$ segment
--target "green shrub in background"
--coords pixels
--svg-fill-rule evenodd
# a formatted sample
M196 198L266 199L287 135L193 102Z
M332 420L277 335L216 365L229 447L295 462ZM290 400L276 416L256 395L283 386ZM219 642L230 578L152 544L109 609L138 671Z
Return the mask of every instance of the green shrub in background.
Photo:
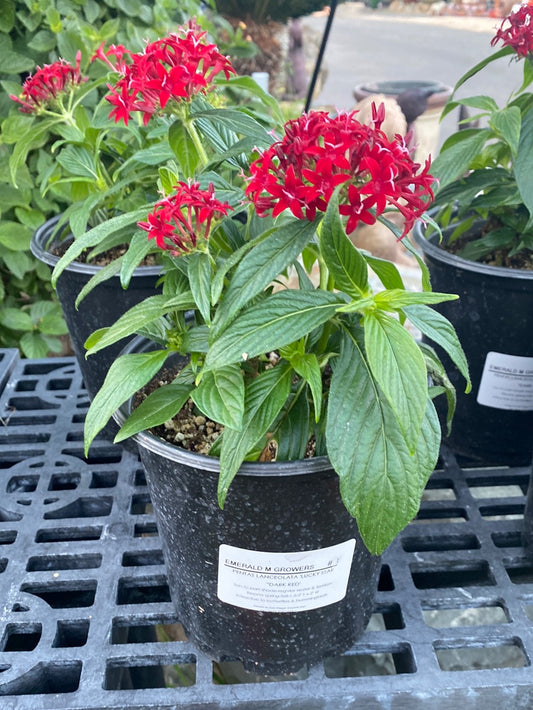
M70 202L71 194L59 184L43 195L39 186L54 169L53 151L47 135L35 140L25 165L18 168L15 187L9 179L9 158L18 139L25 133L32 117L21 113L8 95L19 95L23 79L37 67L52 62L61 57L74 64L77 51L82 51L82 64L87 67L90 57L101 44L120 43L132 49L142 49L145 39L155 39L195 16L212 35L221 32L227 43L218 42L224 51L243 55L253 51L253 47L232 31L230 26L211 12L208 19L203 12L205 8L214 10L214 3L197 0L152 0L151 4L139 0L0 0L0 170L0 347L19 347L26 357L44 357L50 352L61 352L62 343L59 337L66 332L60 308L54 298L48 267L34 259L28 247L34 230L52 216L61 213Z
M216 0L217 10L225 16L241 18L247 20L251 19L257 23L265 23L269 21L284 23L291 18L301 17L323 9L327 2L323 0Z

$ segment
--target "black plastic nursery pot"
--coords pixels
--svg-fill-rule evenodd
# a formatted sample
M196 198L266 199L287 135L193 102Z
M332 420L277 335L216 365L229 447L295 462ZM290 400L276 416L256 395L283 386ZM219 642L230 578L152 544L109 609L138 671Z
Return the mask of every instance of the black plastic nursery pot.
M326 457L288 462L244 463L233 482L223 511L217 504L218 459L189 452L144 431L134 437L144 466L165 557L171 597L188 636L199 649L215 660L241 660L247 669L266 674L289 674L330 655L346 652L363 633L372 613L381 558L370 554L361 539L354 519L346 510L340 498L338 478ZM123 422L127 408L117 413L117 421Z
M83 376L85 386L92 399L101 386L112 362L117 358L125 344L123 340L85 359L84 343L92 332L100 328L112 325L123 313L147 297L157 293L156 285L160 269L158 266L142 266L136 269L127 289L123 289L118 274L97 286L81 303L76 310L75 304L76 298L84 286L102 267L73 261L63 272L57 282L57 293L78 362ZM53 235L59 218L56 217L48 221L37 230L32 238L31 249L34 255L53 269L60 259L52 252L59 242L53 240Z
M457 392L457 407L451 435L445 441L457 453L483 461L512 465L528 465L531 460L533 434L533 272L493 266L467 260L446 251L438 246L438 236L435 232L426 240L424 225L416 223L413 234L422 250L431 275L432 286L435 291L459 294L459 300L440 304L437 309L452 322L465 352L472 380L472 392L466 396L461 376L444 354L440 352Z

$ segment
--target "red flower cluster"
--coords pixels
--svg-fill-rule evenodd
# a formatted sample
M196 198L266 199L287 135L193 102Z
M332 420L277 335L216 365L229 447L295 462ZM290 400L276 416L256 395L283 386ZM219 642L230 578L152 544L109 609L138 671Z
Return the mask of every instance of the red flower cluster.
M196 249L197 245L208 241L211 228L212 220L226 215L231 208L229 204L221 202L215 198L214 186L210 183L207 190L200 189L199 183L188 184L181 181L176 187L176 192L160 201L156 204L152 213L148 215L148 222L138 222L139 227L148 233L148 239L155 238L158 247L171 253L176 256L188 253Z
M61 59L49 65L44 65L36 70L35 74L29 76L24 82L20 96L9 95L11 99L21 104L20 111L24 113L37 113L56 99L59 94L68 92L72 87L77 86L87 79L80 74L81 51L77 51L75 67L65 60Z
M114 107L109 115L115 117L115 122L122 120L127 124L133 111L140 111L143 115L143 119L145 126L153 114L164 109L169 101L190 101L195 94L207 92L214 79L221 71L228 77L235 72L229 60L219 52L216 45L205 42L206 32L200 31L199 27L191 23L183 31L183 35L173 34L148 44L142 54L131 54L131 64L121 65L124 54L119 57L115 52L123 75L114 87L110 86L111 94L106 98ZM110 55L100 50L100 59Z
M533 2L526 5L522 5L516 12L512 13L504 19L500 27L491 42L491 46L494 46L497 42L501 40L504 46L508 46L513 48L519 57L526 57L533 54Z
M429 160L419 174L420 165L411 160L408 149L400 135L390 142L380 128L384 115L384 108L374 109L374 125L368 126L358 122L353 112L332 117L326 112L316 111L286 123L284 137L269 148L251 165L251 177L245 192L252 198L259 216L271 210L274 217L288 208L296 218L313 221L318 211L325 212L329 201L336 187L342 184L340 214L347 217L346 232L351 234L360 221L372 225L378 215L395 206L405 218L404 235L410 230L415 221L425 210L432 193L433 178L429 173Z

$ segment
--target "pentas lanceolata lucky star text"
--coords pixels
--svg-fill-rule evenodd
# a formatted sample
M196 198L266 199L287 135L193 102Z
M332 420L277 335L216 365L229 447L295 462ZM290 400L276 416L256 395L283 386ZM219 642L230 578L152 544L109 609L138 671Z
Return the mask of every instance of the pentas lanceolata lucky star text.
M176 256L182 255L195 250L205 250L213 220L227 215L228 211L232 209L229 204L221 202L215 198L214 187L210 183L207 190L202 190L198 182L189 184L181 182L176 187L176 192L157 203L152 213L148 215L148 222L139 222L138 226L148 233L148 239L155 238L158 247Z
M360 124L355 111L332 116L325 112L317 111L288 122L282 140L275 143L251 164L251 177L245 192L253 201L258 215L265 215L270 209L274 217L288 208L296 218L313 221L317 212L325 212L334 190L342 184L339 212L347 218L346 231L350 235L360 222L371 224L387 210L396 208L404 217L403 237L411 229L416 219L424 212L432 195L431 186L434 180L429 173L429 160L421 171L419 164L413 162L403 139L399 136L390 142L380 127L384 118L384 108L374 109L373 125Z
M519 57L526 57L533 53L533 27L532 23L533 17L533 3L529 2L527 5L523 5L515 12L503 20L500 27L491 42L491 46L495 46L500 40L504 46L508 46L513 48Z
M45 112L52 104L61 99L61 94L70 92L72 88L79 85L87 79L80 74L81 51L77 51L75 67L65 60L61 59L49 65L44 65L36 70L35 74L29 76L24 82L20 96L10 95L10 98L21 105L20 111L24 113L37 114Z
M190 101L195 95L209 91L216 76L222 72L227 79L235 72L228 58L221 54L215 44L206 43L206 33L192 22L183 29L183 35L176 33L146 45L143 53L130 53L121 46L113 46L107 52L100 48L95 56L107 62L122 75L114 86L109 85L110 95L106 98L114 107L109 115L118 123L121 119L127 125L132 113L138 111L142 113L145 126L154 114L162 111L166 108L169 101L174 102ZM109 56L115 56L117 60L115 66L109 60ZM127 63L123 58L128 55L132 63Z

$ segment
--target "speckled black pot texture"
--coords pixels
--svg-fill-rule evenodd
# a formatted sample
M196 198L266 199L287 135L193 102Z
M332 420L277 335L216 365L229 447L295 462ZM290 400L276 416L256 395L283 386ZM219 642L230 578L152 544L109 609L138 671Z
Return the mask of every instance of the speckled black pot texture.
M380 558L370 554L360 537L355 520L346 510L340 498L338 477L326 457L289 462L244 463L233 481L223 511L217 504L218 459L189 452L147 432L141 432L135 438L146 474L165 559L171 597L188 636L199 649L215 660L230 659L242 661L247 669L266 674L292 673L327 656L345 652L362 635L372 614L380 566ZM296 553L321 550L354 540L355 548L348 561L346 595L339 601L305 611L257 611L221 600L218 595L220 545L226 545L244 550L274 553ZM124 420L131 403L115 416L119 422Z
M102 384L111 364L119 355L126 341L122 340L85 359L84 343L92 332L100 328L112 325L124 312L149 296L156 294L158 290L156 285L160 268L156 266L142 266L135 270L127 290L121 287L119 275L114 276L97 286L81 303L77 309L75 305L76 298L84 286L102 267L78 262L74 262L64 270L57 282L57 293L78 363L83 376L85 386L92 399ZM60 259L51 251L57 243L53 241L53 235L59 218L55 217L44 224L35 232L31 244L31 249L34 255L53 269Z
M464 394L464 379L442 350L438 350L457 392L457 407L451 435L445 441L455 453L486 462L513 465L526 465L530 464L533 441L533 409L516 409L491 406L478 402L483 373L488 367L487 357L490 352L504 364L508 356L528 359L529 365L520 380L509 381L510 390L515 389L515 398L522 398L522 406L530 400L533 383L533 272L493 266L466 260L438 247L438 235L434 234L426 239L423 224L416 223L413 235L421 248L430 272L433 291L459 294L460 299L440 304L435 308L453 323L466 356L472 380L472 393ZM514 406L510 394L504 406ZM502 372L502 388L508 387ZM442 239L447 240L448 232L444 231Z

